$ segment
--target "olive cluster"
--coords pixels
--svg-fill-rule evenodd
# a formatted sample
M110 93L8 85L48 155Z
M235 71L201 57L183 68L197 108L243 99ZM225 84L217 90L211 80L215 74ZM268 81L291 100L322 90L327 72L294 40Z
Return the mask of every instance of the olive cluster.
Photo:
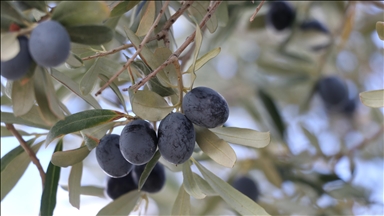
M65 62L69 55L70 49L70 36L64 27L58 22L51 20L42 22L35 27L32 31L29 38L25 36L19 36L17 39L19 43L20 51L14 58L6 61L1 61L1 75L10 80L16 80L22 78L28 71L33 61L39 65L45 67L55 67Z
M136 182L125 190L130 190L137 187L137 182L145 166L153 157L158 147L160 153L164 159L174 164L182 164L191 157L195 144L195 135L194 124L202 127L213 128L225 123L229 115L229 109L226 101L220 94L210 88L202 87L198 87L193 89L185 95L182 107L184 111L184 114L177 112L169 113L160 123L157 136L152 126L146 121L139 119L133 120L124 127L120 135L113 134L105 135L100 141L96 149L96 157L99 164L103 171L112 178L109 181L114 182L126 181ZM145 189L145 184L142 190L154 191L150 189ZM119 180L114 180L113 178L124 178ZM147 180L149 185L155 184ZM161 177L163 182L166 177Z

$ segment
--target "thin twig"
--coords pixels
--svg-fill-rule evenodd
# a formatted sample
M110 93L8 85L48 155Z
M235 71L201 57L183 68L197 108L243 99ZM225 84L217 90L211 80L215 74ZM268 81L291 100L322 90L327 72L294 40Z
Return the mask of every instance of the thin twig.
M259 11L263 5L265 1L266 0L262 0L259 4L252 16L251 15L250 22L252 22L253 21Z
M100 52L94 55L82 58L83 62L84 61L100 57L112 54L128 48L133 47L133 44L125 44L123 45L118 47L111 50L107 51Z
M180 55L188 45L194 41L196 30L195 30L177 50L161 65L155 70L149 74L143 79L134 85L130 87L129 88L129 89L133 89L136 91L153 77L160 71L168 65L174 61L178 60L178 58ZM199 25L201 29L202 28L204 27L206 23L210 18L222 1L217 1L212 7L207 9L207 13L206 14Z
M136 51L133 55L127 62L123 67L122 69L121 69L104 84L95 95L96 96L98 95L107 87L126 69L127 69L141 51L148 40L150 35L152 32L157 26L159 22L167 7L168 7L169 1L166 1L160 11L157 17L146 35L143 40L140 44Z
M194 1L187 1L183 3L182 4L182 5L167 21L164 25L162 31L158 32L156 36L157 40L159 40L166 36L167 35L170 28L176 21L184 12L187 9L192 5Z
M8 130L15 136L24 150L28 155L36 166L39 171L41 178L43 187L44 187L45 181L45 173L41 165L39 160L33 150L30 148L22 137L12 124L10 124L6 123L5 125L7 129Z

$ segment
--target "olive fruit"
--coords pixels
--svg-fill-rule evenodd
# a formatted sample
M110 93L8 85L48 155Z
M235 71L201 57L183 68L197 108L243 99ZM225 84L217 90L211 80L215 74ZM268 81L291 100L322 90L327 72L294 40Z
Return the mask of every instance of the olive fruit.
M229 116L229 108L227 103L225 99L218 93L212 89L205 87L197 87L188 92L184 97L182 107L186 117L193 123L199 126L210 128L214 128L223 124L226 122Z
M254 201L258 201L257 200L260 194L259 189L255 181L250 178L246 176L243 176L239 177L233 181L232 186L240 192L242 193Z
M120 149L123 156L126 160L135 165L141 165L147 163L154 155L157 148L157 137L155 132L150 124L143 120L139 119L131 122L126 125L122 131L119 143L120 143Z
M280 31L289 27L292 25L295 19L296 15L296 13L292 6L288 2L284 1L274 1L270 3L270 8L268 12L267 13L267 19L266 17L267 24L272 25L276 30Z
M125 176L133 169L133 165L126 160L121 154L119 142L120 136L115 134L110 134L104 136L100 141L96 149L96 158L100 166L104 172L108 175L112 177L119 178Z
M30 66L32 62L32 59L29 52L28 45L29 42L27 37L23 36L21 36L17 38L17 39L19 43L20 50L18 54L13 58L9 60L5 61L1 61L1 75L9 80L15 80L19 79L25 75L27 73Z
M170 113L161 121L158 130L158 144L159 150L163 158L170 162L174 164L181 164L188 160L192 154L195 144L195 131L192 122L188 119L183 114L179 113Z
M32 30L30 38L29 47L30 53L33 59L38 65L46 67L54 67L58 66L66 61L69 55L70 51L70 37L68 33L64 27L59 23L52 20L41 22L36 28Z
M149 192L150 193L155 193L160 191L163 187L165 183L166 176L165 174L165 170L163 165L159 163L156 163L156 164L149 175L143 186L142 185L141 191ZM145 165L135 166L132 172L133 179L136 185L138 185L141 176L146 166L146 163Z
M131 171L129 174L123 177L119 178L114 178L108 177L106 189L106 193L110 198L114 200L127 193L138 189L137 185L134 180Z
M346 86L342 79L336 76L329 76L327 77L322 78L317 82L316 87L317 91L327 107L340 107L344 106L344 103L346 103L348 99L348 91Z

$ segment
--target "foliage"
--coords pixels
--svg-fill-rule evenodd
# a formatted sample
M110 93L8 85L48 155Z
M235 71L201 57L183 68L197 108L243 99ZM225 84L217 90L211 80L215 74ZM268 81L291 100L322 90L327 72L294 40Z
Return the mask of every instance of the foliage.
M376 205L369 187L363 187L353 180L361 172L355 167L362 161L383 161L383 123L384 90L371 83L382 75L382 49L373 42L383 40L382 3L345 1L325 2L283 2L284 7L270 11L275 3L266 2L188 1L157 1L39 2L1 2L1 56L2 65L17 55L21 49L17 36L29 37L42 21L53 20L59 23L69 35L71 49L65 63L53 68L34 63L24 68L24 76L16 80L2 79L1 92L1 145L7 145L5 139L14 136L21 145L1 156L1 197L2 201L21 178L31 161L35 164L41 175L43 186L40 197L40 215L54 215L57 191L63 189L68 191L70 205L81 210L83 195L103 197L106 185L83 184L87 171L99 174L101 170L90 169L87 163L98 164L92 153L106 134L120 133L124 126L138 118L145 120L157 131L162 120L172 112L183 112L183 97L198 86L206 86L220 93L229 105L229 121L222 126L207 128L195 125L193 134L184 137L196 137L193 153L180 164L172 164L157 150L141 172L137 188L142 188L157 163L163 164L166 169L166 184L159 193L132 190L96 210L97 215L118 215L141 212L141 203L155 202L158 207L158 214L192 215L227 214L232 211L242 215L274 215L311 214L315 215L352 214L360 205L369 208ZM317 83L326 76L339 76L346 84L348 94L343 94L352 104L348 111L327 106L319 95ZM230 186L240 176L247 176L257 182L260 189L257 202ZM56 145L49 164L41 164L35 154L44 145ZM284 8L288 8L289 23L279 26L279 20L284 19ZM63 166L71 168L68 180L62 177ZM341 172L336 168L345 161L349 168ZM243 125L241 118L246 118L250 124ZM253 21L248 21L253 13L257 13ZM173 136L177 138L181 134L174 130ZM351 137L360 137L361 141L351 140ZM335 143L323 137L332 137ZM375 12L365 13L373 7Z

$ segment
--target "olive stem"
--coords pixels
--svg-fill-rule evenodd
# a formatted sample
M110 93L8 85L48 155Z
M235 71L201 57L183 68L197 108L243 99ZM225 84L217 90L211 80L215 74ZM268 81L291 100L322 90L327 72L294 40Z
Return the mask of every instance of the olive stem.
M265 1L266 0L262 0L257 7L250 19L250 22L252 22L255 18L257 14L263 5Z
M42 186L44 187L45 181L45 173L38 158L37 159L36 155L32 149L28 146L26 142L12 124L10 124L6 123L5 125L8 130L15 136L24 150L28 155L36 166L39 171L41 178L42 182Z
M140 44L137 48L136 52L133 55L125 64L122 69L121 69L104 84L95 95L96 96L98 95L107 87L126 69L127 69L141 51L149 39L150 35L155 28L158 24L167 7L168 7L169 1L166 1L160 11L154 22L148 31L148 32L141 43Z
M180 55L185 49L189 45L193 42L196 34L196 29L177 50L161 65L155 70L149 74L143 79L136 84L128 88L129 89L134 89L134 91L136 91L153 77L160 71L168 65L174 61L177 61ZM201 29L202 28L204 27L206 23L210 18L222 1L218 1L214 3L212 7L207 9L207 12L202 20L199 25Z

